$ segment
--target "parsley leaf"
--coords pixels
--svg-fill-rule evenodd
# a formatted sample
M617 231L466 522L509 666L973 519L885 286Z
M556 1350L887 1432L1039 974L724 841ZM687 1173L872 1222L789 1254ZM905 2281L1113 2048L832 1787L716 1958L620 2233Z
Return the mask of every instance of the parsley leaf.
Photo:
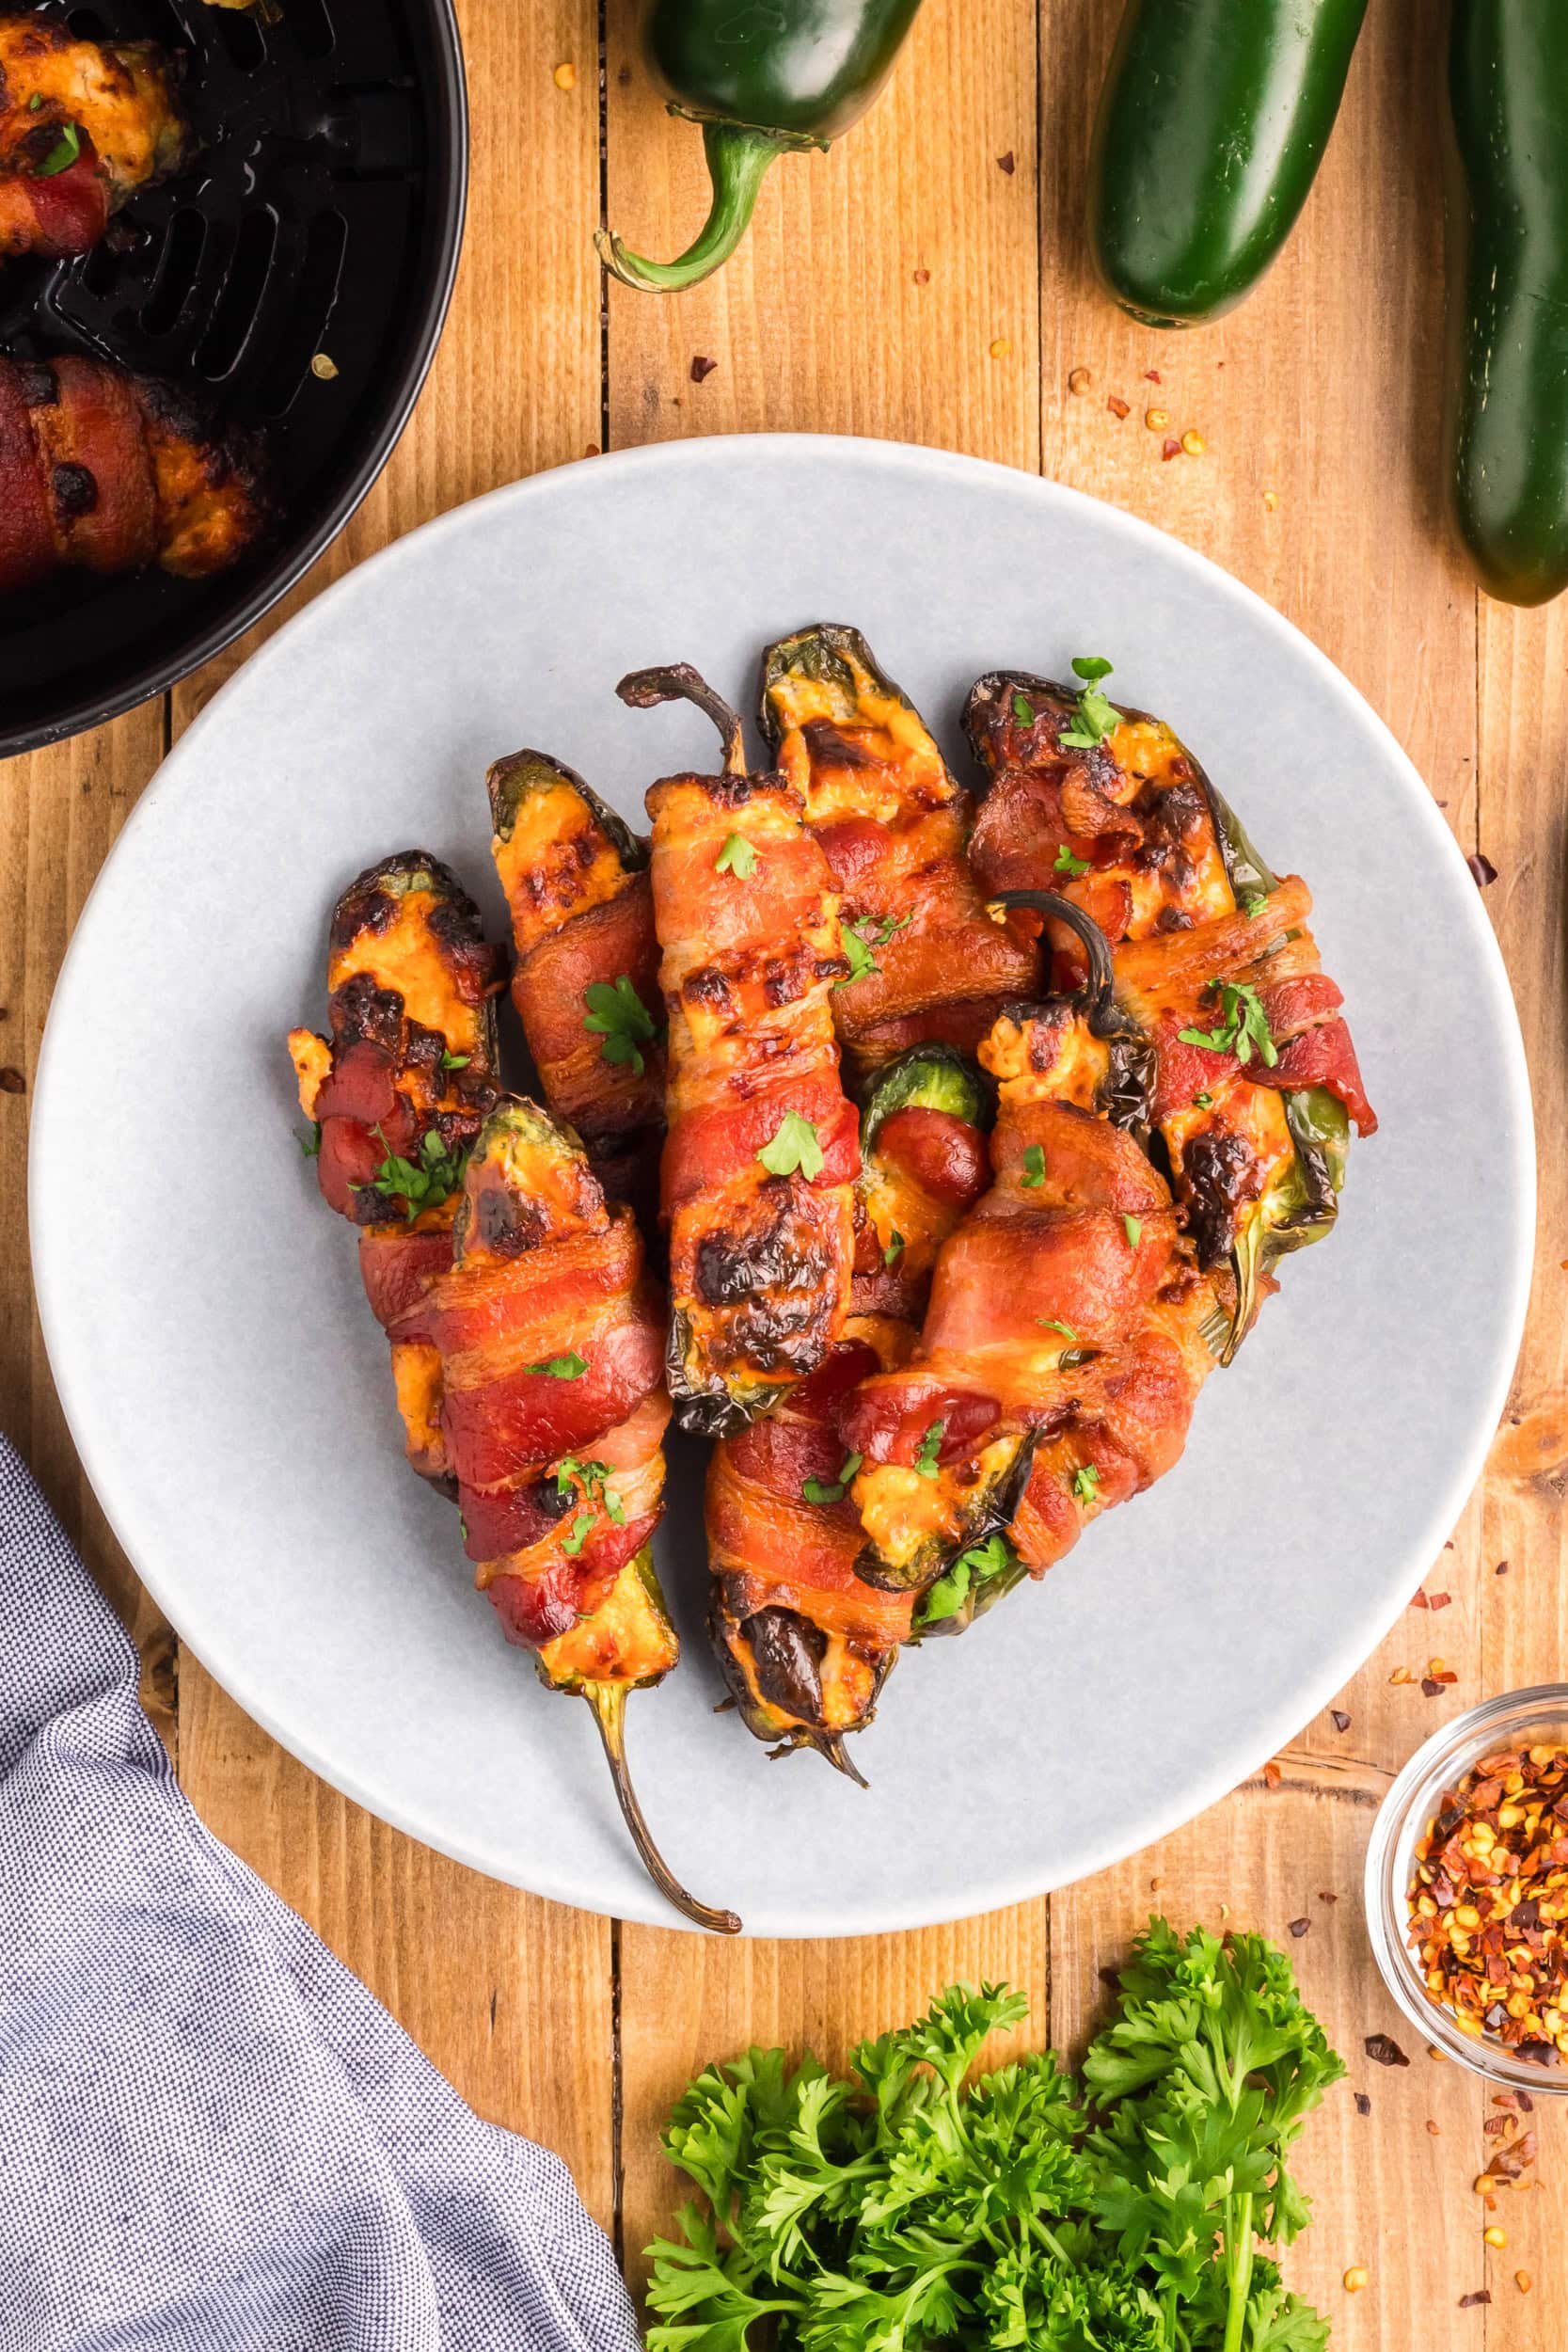
M1203 992L1206 996L1219 994L1221 1018L1215 1028L1208 1032L1193 1027L1178 1031L1179 1041L1216 1052L1232 1052L1243 1066L1250 1062L1255 1050L1266 1067L1274 1067L1280 1059L1266 1013L1255 988L1245 983L1234 983L1211 979Z
M645 1065L640 1043L656 1038L658 1028L628 976L620 974L611 984L601 981L590 983L583 993L588 1010L581 1025L602 1037L601 1057L609 1064L628 1066L633 1076L641 1076Z
M594 1525L594 1515L591 1512L582 1512L574 1518L570 1534L562 1539L562 1549L564 1554L574 1557L580 1553L587 1536Z
M1098 681L1110 675L1114 665L1101 657L1074 657L1071 666L1078 677L1085 682L1078 699L1073 728L1058 735L1061 747L1096 748L1122 723L1123 714L1110 704Z
M1212 1107L1213 1100L1212 1094L1204 1089L1194 1096L1191 1106L1206 1109Z
M1142 1220L1131 1215L1123 1215L1124 1231L1129 1248L1136 1249L1141 1239Z
M804 1481L800 1490L802 1499L810 1503L821 1505L835 1504L843 1500L852 1480L862 1466L864 1457L861 1453L851 1452L847 1454L841 1465L835 1482L822 1482L812 1476Z
M946 1422L939 1420L928 1425L920 1442L913 1467L920 1475L933 1481L940 1475L938 1458L945 1433Z
M440 1058L440 1067L447 1072L467 1067L473 1057L466 1054L456 1054L444 1049Z
M1076 1499L1086 1506L1096 1501L1101 1476L1099 1470L1093 1464L1086 1464L1080 1467L1074 1473L1071 1483L1072 1491Z
M1037 1317L1036 1321L1041 1327L1057 1332L1070 1343L1075 1345L1079 1343L1079 1335L1063 1322L1058 1320Z
M303 1156L309 1158L319 1157L322 1146L322 1129L320 1121L315 1121L309 1135L295 1134L295 1140Z
M1026 727L1032 726L1036 720L1036 713L1032 705L1022 691L1015 691L1012 701L1012 714L1016 724Z
M785 1113L771 1141L757 1152L755 1157L770 1174L782 1177L800 1172L810 1182L823 1170L825 1159L815 1124L796 1112Z
M872 950L886 945L891 938L912 920L912 911L898 918L886 917L876 929L871 928L869 917L857 924L846 924L841 930L842 942L850 969L847 977L833 983L835 990L881 971Z
M1242 903L1243 911L1248 919L1255 919L1263 913L1267 905L1268 893L1251 892L1244 895Z
M742 880L750 878L755 866L757 854L753 845L738 833L732 832L726 838L715 862L715 871L721 873L731 873Z
M1058 847L1053 870L1057 874L1075 878L1088 872L1092 861L1077 856L1065 842Z
M371 1130L383 1146L386 1156L374 1170L369 1184L350 1184L351 1191L376 1190L405 1202L405 1221L411 1225L425 1208L440 1204L460 1185L467 1158L466 1149L450 1152L436 1127L428 1129L421 1138L418 1164L392 1152L380 1124Z
M917 1609L917 1623L921 1627L942 1622L958 1613L974 1588L977 1594L980 1586L1017 1565L1006 1539L995 1533L983 1543L961 1551L942 1576L927 1589Z
M1021 1185L1025 1188L1037 1188L1044 1184L1046 1177L1045 1161L1043 1148L1037 1144L1026 1147L1022 1161L1023 1172L1021 1177Z
M60 174L75 164L83 151L80 128L73 120L64 123L60 138L36 168L34 176L41 178Z
M550 1359L528 1363L521 1368L530 1375L546 1375L558 1379L576 1379L583 1375L589 1368L586 1360L576 1350Z
M892 1229L889 1241L882 1253L884 1265L891 1267L902 1253L906 1246L904 1238L895 1229Z

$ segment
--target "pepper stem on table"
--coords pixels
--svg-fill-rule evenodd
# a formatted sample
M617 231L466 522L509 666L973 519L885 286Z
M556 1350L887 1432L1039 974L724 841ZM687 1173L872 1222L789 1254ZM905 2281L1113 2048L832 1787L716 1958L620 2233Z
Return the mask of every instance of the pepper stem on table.
M606 229L595 230L595 245L603 264L622 283L645 291L673 291L695 285L718 270L736 250L749 227L762 178L778 155L807 143L798 137L728 122L711 121L704 124L704 145L712 191L709 214L695 240L683 254L668 263L651 262L631 252L619 236Z

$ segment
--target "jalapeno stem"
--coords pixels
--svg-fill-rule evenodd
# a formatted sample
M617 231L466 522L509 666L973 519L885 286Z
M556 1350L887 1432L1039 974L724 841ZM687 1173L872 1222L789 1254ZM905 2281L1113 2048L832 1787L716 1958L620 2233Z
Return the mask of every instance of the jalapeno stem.
M996 893L988 902L988 911L1022 909L1042 912L1070 930L1085 948L1088 970L1089 1026L1097 1036L1120 1026L1116 1020L1113 1002L1114 972L1111 951L1103 930L1083 909L1057 893L1038 890L1014 890Z
M617 695L631 707L646 708L677 699L687 699L706 715L718 730L724 746L723 772L741 777L747 772L741 720L736 712L692 666L683 662L646 669L625 675L615 689Z
M619 1805L628 1832L650 1878L675 1910L698 1926L727 1935L740 1932L742 1922L734 1912L704 1905L678 1883L656 1846L641 1811L627 1768L625 1747L625 1715L627 1685L586 1680L579 1686L597 1724Z
M709 121L704 125L704 149L712 189L709 214L695 240L683 254L668 263L654 262L631 252L619 236L604 228L595 230L595 245L602 263L620 282L642 291L673 291L695 285L718 270L736 249L749 226L763 176L778 155L810 141L731 122Z

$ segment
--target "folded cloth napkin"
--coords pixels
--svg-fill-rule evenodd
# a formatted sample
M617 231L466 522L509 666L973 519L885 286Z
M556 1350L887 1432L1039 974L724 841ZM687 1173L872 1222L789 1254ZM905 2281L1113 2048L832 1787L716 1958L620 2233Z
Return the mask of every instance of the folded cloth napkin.
M276 1896L207 1833L183 1796L136 1694L136 1656L12 1449L0 1438L0 2352L635 2352L638 2332L611 2252L556 2156L478 2120L363 1987Z

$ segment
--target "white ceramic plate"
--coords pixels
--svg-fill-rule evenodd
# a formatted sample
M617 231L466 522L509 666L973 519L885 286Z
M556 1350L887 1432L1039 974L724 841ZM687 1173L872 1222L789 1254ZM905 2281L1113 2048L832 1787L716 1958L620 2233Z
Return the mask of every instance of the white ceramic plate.
M1304 1725L1386 1630L1450 1531L1502 1406L1526 1302L1534 1184L1527 1073L1504 971L1472 880L1420 781L1380 722L1314 647L1220 570L1128 516L1032 477L956 457L853 440L777 437L683 442L578 464L490 496L412 534L327 591L240 672L181 741L128 823L81 920L50 1015L34 1110L31 1210L37 1282L51 1361L87 1472L133 1563L186 1642L247 1711L350 1797L479 1869L577 1905L669 1924L623 1838L586 1708L544 1692L469 1585L448 1507L405 1471L381 1337L362 1301L350 1232L324 1209L302 1156L284 1032L324 1011L324 927L343 883L384 852L418 844L451 860L503 931L481 781L487 762L525 742L557 752L638 822L646 783L714 750L696 712L630 713L611 691L628 668L685 658L746 706L765 643L815 618L854 621L962 760L956 718L976 674L1009 664L1057 674L1081 651L1114 659L1113 691L1166 717L1197 752L1275 866L1309 878L1326 967L1342 982L1382 1134L1355 1149L1338 1232L1297 1260L1235 1367L1210 1384L1182 1465L966 1635L904 1659L856 1753L873 1786L863 1794L808 1755L774 1764L727 1713L700 1632L705 1572L695 1447L677 1463L661 1555L689 1642L679 1674L631 1707L632 1757L645 1805L677 1875L763 1934L870 1933L938 1922L1032 1896L1115 1861L1216 1800Z

